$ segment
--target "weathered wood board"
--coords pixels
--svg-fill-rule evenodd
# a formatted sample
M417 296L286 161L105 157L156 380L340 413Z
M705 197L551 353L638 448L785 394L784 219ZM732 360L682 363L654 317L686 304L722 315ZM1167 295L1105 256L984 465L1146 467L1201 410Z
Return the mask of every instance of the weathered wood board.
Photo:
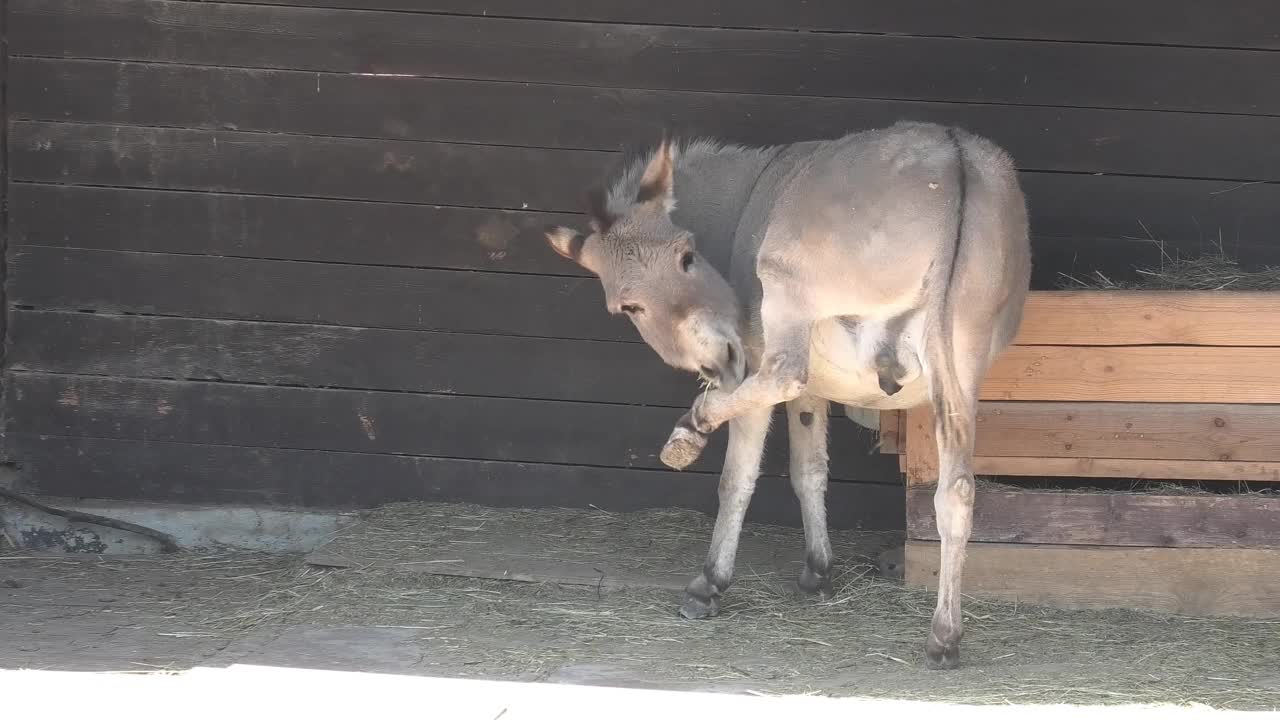
M1246 346L1280 347L1280 293L1262 292L1110 291L1042 291L1030 293L1025 306L1023 321L1014 345L1130 346L1141 345Z
M1000 490L979 486L975 499L971 542L1157 547L1280 547L1280 494L1179 495L1115 492L1057 492L1026 490ZM907 491L907 536L917 540L938 540L932 485L913 485Z
M1242 548L1142 548L985 543L969 543L964 575L964 590L967 594L1069 609L1141 609L1196 616L1280 617L1280 549ZM905 579L908 585L936 589L939 558L939 543L912 539L906 543Z
M1145 479L1280 482L1280 426L1274 422L1275 406L1186 403L981 402L973 470L982 475L1101 477ZM900 414L905 442L895 445L909 484L936 482L937 456L931 408L922 407Z

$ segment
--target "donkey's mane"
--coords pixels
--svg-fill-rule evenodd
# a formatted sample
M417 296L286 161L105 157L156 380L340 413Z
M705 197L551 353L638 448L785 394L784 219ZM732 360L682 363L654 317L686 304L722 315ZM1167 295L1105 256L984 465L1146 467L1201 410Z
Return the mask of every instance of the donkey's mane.
M659 141L629 146L623 151L622 158L602 184L605 191L605 208L614 216L625 214L635 202L639 192L641 179L646 168L660 146ZM677 138L672 138L674 163L677 172L697 158L723 153L740 153L762 152L764 148L752 148L707 137Z

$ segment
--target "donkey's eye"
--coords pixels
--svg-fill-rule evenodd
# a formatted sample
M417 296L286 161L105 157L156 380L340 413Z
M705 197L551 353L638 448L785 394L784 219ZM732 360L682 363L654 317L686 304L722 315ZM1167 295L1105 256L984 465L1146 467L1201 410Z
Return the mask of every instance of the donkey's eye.
M680 266L683 272L688 272L694 263L695 257L693 252L686 251L680 258Z
M633 316L641 314L644 310L641 306L633 304L625 304L620 306L620 310L625 314Z

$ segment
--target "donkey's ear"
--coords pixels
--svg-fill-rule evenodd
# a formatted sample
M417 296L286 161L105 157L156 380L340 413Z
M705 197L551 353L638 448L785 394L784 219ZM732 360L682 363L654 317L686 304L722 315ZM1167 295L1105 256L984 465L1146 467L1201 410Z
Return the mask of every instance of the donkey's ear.
M545 229L545 236L552 249L562 256L577 263L589 271L596 272L588 263L586 255L583 251L586 237L580 233L572 229L560 226L552 226Z
M670 211L674 205L673 177L674 173L674 146L669 136L664 136L649 162L641 179L636 203L661 202L666 210Z

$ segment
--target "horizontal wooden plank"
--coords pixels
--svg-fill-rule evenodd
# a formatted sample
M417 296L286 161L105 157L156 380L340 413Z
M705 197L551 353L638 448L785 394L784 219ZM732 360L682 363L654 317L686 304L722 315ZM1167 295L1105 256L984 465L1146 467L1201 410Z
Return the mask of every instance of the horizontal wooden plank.
M581 215L471 208L223 194L17 184L10 186L10 245L26 245L414 267L586 276L586 272L547 248L543 229L549 224L581 225Z
M263 67L340 72L389 73L602 86L1103 107L1194 110L1256 114L1280 114L1280 81L1269 53L1234 50L888 36L643 26L333 10L147 0L15 0L11 6L11 50L14 54Z
M1032 293L1027 299L1021 329L1014 343L1022 345L1137 345L1280 346L1280 292L1253 292L1059 291Z
M1280 461L1280 425L1276 424L1277 406L1246 404L1038 402L991 402L980 403L976 451L979 455L1013 457L1115 458L1211 461Z
M1280 560L1280 550L1259 548L1135 548L973 543L968 545L963 588L966 594L1069 609L1129 608L1198 616L1280 617L1280 574L1273 572ZM936 588L939 557L939 544L911 539L906 545L905 578L909 586Z
M520 462L665 469L656 456L681 411L669 408L366 391L254 386L226 383L186 382L14 373L5 382L8 432L81 437L430 456ZM872 452L873 436L845 419L832 418L831 477L896 484L898 475L893 459ZM765 474L780 476L787 474L786 433L773 432L763 466ZM719 432L693 471L718 472L722 463L726 433Z
M1126 480L1189 480L1224 481L1241 483L1280 482L1280 462L1238 461L1212 461L1106 458L1022 457L1002 457L980 456L974 458L974 470L977 474L994 476L1114 478Z
M363 508L401 501L469 502L502 507L559 507L598 508L615 513L677 506L712 514L718 509L715 474L481 461L392 455L183 444L146 441L48 437L11 433L5 438L9 457L20 463L21 489L35 494L152 502L271 505L288 507ZM901 530L903 496L899 487L856 483L833 483L827 494L829 524L836 529ZM748 520L791 526L801 525L798 504L786 479L765 477L758 482Z
M1280 147L1269 141L1280 132L1279 117L812 97L642 90L425 78L330 75L288 71L18 57L11 63L9 97L13 117L21 119L254 131L585 149L616 150L624 143L651 141L667 126L756 146L827 137L890 124L905 117L962 126L999 142L1025 169L1255 180L1280 179ZM492 122L500 117L521 117L520 123Z
M517 211L207 193L24 184L10 185L10 244L314 261L573 275L587 274L547 249L542 232L547 223L581 224L581 216ZM1033 236L1033 288L1054 288L1060 280L1059 273L1100 269L1113 278L1133 277L1134 267L1155 267L1161 262L1161 247L1148 242ZM1232 253L1245 267L1280 263L1280 243L1233 249Z
M558 211L580 213L582 191L616 161L616 153L236 132L125 127L20 121L12 124L10 159L13 180L49 183L119 186ZM1280 184L1035 172L1021 172L1037 234L1044 236L1110 238L1159 237L1169 253L1210 246L1207 237L1217 238L1220 228L1227 252L1253 247L1274 248L1274 227L1280 224Z
M1030 5L1019 0L992 0L976 5L937 0L901 0L889 4L872 0L854 0L836 4L822 3L781 4L764 0L716 0L697 2L631 2L627 0L560 0L533 4L519 0L245 0L253 4L370 9L601 22L657 24L987 38L1004 38L1279 49L1280 38L1271 28L1280 23L1280 11L1267 0L1234 1L1230 12L1193 0L1130 0L1121 7L1108 0L1078 0L1068 5Z
M1166 402L1280 404L1280 348L1268 347L1217 348L1188 346L1098 347L1012 346L997 359L988 373L980 395L985 400L1024 400L1136 402Z
M599 281L593 279L312 263L197 256L23 247L12 252L10 302L42 309L75 310L84 309L191 317L277 321L350 326L640 342L632 324L607 314Z
M14 180L166 188L451 205L570 211L578 210L583 187L596 180L613 161L616 153L397 141L48 123L21 122L14 124L11 139L11 172Z
M1270 418L1275 414L1270 406L1097 403L1015 403L981 402L973 471L979 475L1041 477L1095 477L1129 479L1214 480L1241 482L1280 482L1280 470ZM902 422L907 439L900 460L908 486L938 482L938 452L934 437L932 409L924 405L905 413Z
M123 377L210 380L246 383L629 404L687 409L700 391L695 378L668 368L649 347L639 344L309 325L17 310L12 312L8 369Z
M979 487L975 500L971 542L1158 547L1280 547L1280 494L1198 495L1164 495L1115 492L1048 492L1001 490ZM933 487L916 485L907 490L907 537L918 540L938 540Z

